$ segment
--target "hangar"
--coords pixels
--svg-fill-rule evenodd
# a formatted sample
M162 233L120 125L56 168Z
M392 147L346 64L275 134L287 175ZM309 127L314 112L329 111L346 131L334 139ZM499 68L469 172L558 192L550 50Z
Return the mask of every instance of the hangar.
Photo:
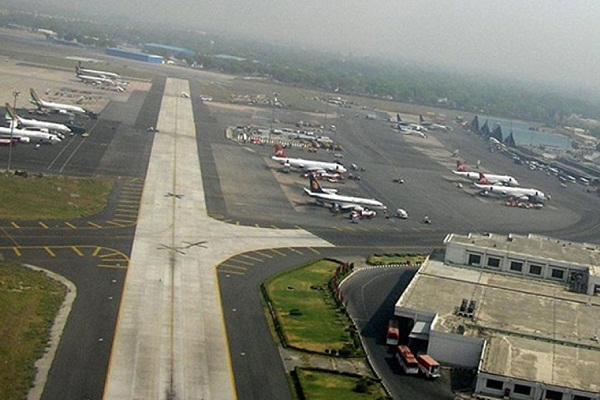
M600 400L600 345L598 339L600 323L600 299L597 295L596 255L599 251L595 245L567 242L540 236L450 234L444 241L446 249L443 259L430 259L424 263L411 283L395 305L395 314L403 323L410 344L425 351L443 364L477 369L476 393L487 396L516 399ZM520 271L511 263L516 260L522 263ZM574 277L587 274L587 278Z
M164 64L164 60L163 56L142 53L132 50L128 50L117 48L106 48L106 54L112 56L130 59L133 60L147 62L155 64Z

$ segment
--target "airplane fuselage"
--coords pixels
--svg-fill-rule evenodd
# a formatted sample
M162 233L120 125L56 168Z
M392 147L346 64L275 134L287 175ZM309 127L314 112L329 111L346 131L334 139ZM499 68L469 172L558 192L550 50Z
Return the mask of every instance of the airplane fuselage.
M292 158L273 156L272 159L277 162L285 166L289 166L295 168L303 169L307 171L315 171L322 170L332 172L345 173L346 169L340 164L330 162L326 162L310 160L306 160L298 158Z
M386 209L387 207L377 200L373 199L356 197L340 195L332 193L320 193L311 191L308 189L304 189L307 194L321 202L336 206L342 209L348 209L356 207L362 207L374 209Z
M504 185L512 186L514 187L519 186L519 183L514 177L506 175L490 174L485 174L485 178L492 184L497 183ZM473 181L478 181L480 178L480 173L478 172L458 171L454 170L453 173L460 176L464 177Z
M510 187L502 186L498 185L480 184L475 184L476 187L490 194L497 195L503 197L515 197L519 198L524 197L532 198L539 201L543 201L547 200L547 196L541 191L537 189L532 188Z
M67 134L71 132L71 129L66 126L62 124L45 121L41 121L33 119L25 119L18 117L18 123L25 127L39 128L43 128L64 134Z
M33 142L56 143L60 142L62 140L56 135L44 132L32 130L28 130L13 128L0 127L0 137L9 138L12 136L12 138L19 138L23 137L28 138Z

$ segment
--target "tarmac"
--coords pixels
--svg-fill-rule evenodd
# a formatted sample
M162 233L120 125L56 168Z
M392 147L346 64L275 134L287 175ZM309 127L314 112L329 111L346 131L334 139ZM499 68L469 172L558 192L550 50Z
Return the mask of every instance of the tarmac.
M169 78L166 84L140 206L138 223L122 300L104 394L104 399L236 399L221 306L215 266L238 253L269 248L294 247L332 247L330 243L300 229L268 229L233 225L208 218L198 151L191 100L180 96L181 92L190 92L188 81Z

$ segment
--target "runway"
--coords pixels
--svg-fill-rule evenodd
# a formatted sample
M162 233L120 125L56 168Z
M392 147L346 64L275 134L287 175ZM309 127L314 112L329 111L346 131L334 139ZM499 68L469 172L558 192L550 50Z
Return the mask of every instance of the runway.
M180 96L180 92L189 92L188 81L168 79L165 88L139 213L139 218L120 310L104 395L104 399L232 399L236 397L216 277L215 266L234 255L246 251L282 247L329 247L329 243L299 229L269 229L236 226L208 218L196 140L191 100Z

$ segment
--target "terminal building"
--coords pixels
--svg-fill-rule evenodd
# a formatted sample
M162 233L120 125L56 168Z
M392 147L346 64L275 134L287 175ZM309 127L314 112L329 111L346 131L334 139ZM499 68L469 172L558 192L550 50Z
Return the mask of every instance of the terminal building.
M512 235L476 234L462 235L450 234L444 239L445 251L443 259L430 258L421 268L395 306L395 314L405 329L410 344L423 350L443 364L477 369L476 394L513 399L600 400L600 344L598 338L600 326L600 263L600 246L564 241L536 235Z

